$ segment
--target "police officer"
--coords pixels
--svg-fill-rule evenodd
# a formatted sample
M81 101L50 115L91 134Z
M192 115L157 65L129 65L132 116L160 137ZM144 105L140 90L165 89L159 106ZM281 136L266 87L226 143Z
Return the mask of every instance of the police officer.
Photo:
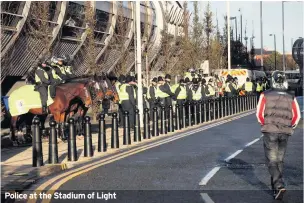
M63 80L67 80L69 78L66 74L65 69L63 63L63 59L61 58L52 57L51 62L52 69L53 67L54 69L55 70L57 75L59 75L59 77Z
M246 94L251 94L252 93L254 88L253 84L247 76L246 80L247 81L243 84L241 89L244 90L245 90Z
M63 67L66 75L68 79L75 78L76 76L72 71L72 67L70 65L71 61L71 57L70 56L66 54L67 55L64 55L59 58L58 57L59 64L61 60L62 61Z
M232 84L233 82L233 78L231 77L232 78L228 77L230 78L227 77L225 88L225 93L227 97L232 97L234 94L234 88Z
M210 99L214 99L215 97L215 89L213 85L213 81L211 77L208 82L207 88L208 86L209 95L208 95Z
M208 86L206 85L206 81L203 77L201 84L201 90L202 100L204 100L208 99L208 96L210 93L208 89Z
M187 97L186 87L186 83L185 83L184 79L180 79L178 87L177 87L175 92L175 96L177 100L177 103L181 108L182 106L185 102Z
M126 78L126 83L121 85L120 88L120 92L119 94L120 98L120 102L122 109L123 112L128 111L129 113L130 128L134 128L134 115L136 107L136 94L135 90L132 86L132 80L133 80L132 76L128 75Z
M157 83L157 79L158 78L154 77L151 82L151 84L148 89L147 92L147 99L149 103L150 111L150 117L152 117L153 113L153 108L157 106L157 101L158 103L156 95Z
M234 76L232 85L234 89L233 94L235 96L237 96L239 92L238 83L238 79L239 78L235 77Z
M120 75L118 81L119 79L120 85L115 84L117 85L115 85L117 92L119 96L120 101L118 105L119 109L119 125L121 126L123 125L122 121L123 121L122 117L123 119L123 112L121 104L121 101L120 88L123 84L126 84L126 77L124 75Z
M287 92L288 86L284 72L276 71L272 74L272 88L261 94L259 100L256 114L258 121L261 125L261 131L263 134L263 140L266 162L268 166L268 170L271 176L271 184L272 186L274 199L282 200L285 190L286 192L283 176L283 169L284 157L289 137L293 134L296 127L300 119L300 110L296 98Z
M174 97L174 94L173 94L169 85L164 83L166 82L164 80L160 75L158 78L158 84L156 94L159 99L160 105L162 106L169 107L167 106L172 105L172 102L171 97Z
M260 78L257 79L256 89L258 100L260 96L260 95L263 91L263 89L264 87Z
M39 92L42 106L42 114L47 114L47 109L48 91L48 86L51 84L50 79L50 78L47 72L49 69L49 68L46 63L46 61L43 57L42 59L39 59L38 66L35 72L35 90Z
M192 97L192 92L191 87L192 85L189 78L187 76L185 79L186 94L187 94L186 102L187 102L191 101Z

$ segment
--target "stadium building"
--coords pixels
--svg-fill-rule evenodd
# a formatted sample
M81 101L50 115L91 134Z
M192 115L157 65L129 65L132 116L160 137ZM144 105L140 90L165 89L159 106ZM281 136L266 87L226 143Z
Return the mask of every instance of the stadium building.
M68 54L72 56L74 70L77 75L87 74L90 61L88 58L93 55L95 63L100 67L98 71L108 73L118 68L118 62L124 57L124 64L126 73L134 70L135 64L135 51L134 47L135 39L135 2L127 1L122 2L114 1L90 1L89 3L84 1L52 1L46 5L41 1L37 2L31 1L2 1L1 6L1 72L2 96L6 93L16 81L23 79L28 75L36 64L39 56L43 55L47 43L54 55ZM176 1L167 2L163 1L142 1L140 4L142 46L142 50L147 53L143 58L143 68L147 65L154 70L161 70L164 62L164 58L161 45L162 41L162 32L165 28L173 38L181 34L184 18L182 5ZM89 37L88 30L90 26L87 22L88 4L93 12L94 17L94 32L93 53L88 53L87 49ZM177 55L173 53L170 66L174 66L177 61ZM47 39L45 35L39 36L39 32L42 32L43 25L47 31Z

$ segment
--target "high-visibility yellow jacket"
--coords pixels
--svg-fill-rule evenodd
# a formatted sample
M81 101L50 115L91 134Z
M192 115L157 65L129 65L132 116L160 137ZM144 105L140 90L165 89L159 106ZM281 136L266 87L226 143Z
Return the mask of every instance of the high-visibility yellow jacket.
M206 96L214 96L215 95L215 91L213 86L209 84L208 85L209 94Z
M245 91L248 92L252 92L253 90L253 83L251 82L246 82L245 85Z
M164 98L169 97L169 94L166 93L160 90L160 88L158 87L162 86L158 84L157 86L155 96L156 94L156 98Z
M262 92L263 90L263 84L259 85L261 84L257 83L256 91L258 92Z
M201 87L200 86L197 90L197 91L192 90L192 99L196 101L200 100L202 97L201 91Z
M182 86L180 86L181 91L179 93L177 97L177 99L186 99L187 97L187 95L186 88Z
M45 78L49 79L49 77L46 71L43 69L39 67L36 69L39 70L43 71L44 75ZM40 77L36 74L35 75L35 82L37 83L41 82L41 81Z

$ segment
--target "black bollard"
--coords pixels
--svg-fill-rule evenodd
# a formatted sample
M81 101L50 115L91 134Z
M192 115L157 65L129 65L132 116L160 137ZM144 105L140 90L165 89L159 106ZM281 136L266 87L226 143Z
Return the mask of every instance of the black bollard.
M208 121L209 121L213 120L211 118L212 110L211 112L211 107L212 103L211 105L211 99L208 99L208 108L207 106L208 110L207 108L208 117Z
M220 118L221 118L225 117L223 116L224 110L224 97L221 97L219 98L220 102Z
M188 105L188 126L192 126L192 111L191 113L192 102L189 102Z
M68 161L77 161L77 154L76 137L76 133L74 119L72 118L71 117L68 121L69 125L69 129L68 142Z
M43 166L43 162L42 145L41 136L40 121L38 117L36 117L33 119L33 123L32 130L33 128L32 151L32 166L34 167L38 167Z
M197 118L197 112L198 114L197 109L197 102L193 102L193 115L194 123L193 121L194 125L195 125L199 124L197 122L198 119Z
M219 119L220 117L220 103L219 98L217 98L215 99L216 105L216 119Z
M134 142L139 142L141 141L141 137L140 124L140 118L139 111L137 108L135 111L135 120L134 135Z
M203 117L202 110L202 102L200 99L198 102L198 121L197 121L199 124L202 123L202 115Z
M212 100L212 120L215 120L216 118L216 102L214 98Z
M180 108L179 104L176 104L175 119L175 128L176 130L180 130L181 129L180 120L181 122L180 115Z
M203 100L203 122L206 122L207 120L207 100Z
M230 116L231 114L231 97L228 97L227 100L228 100L227 104L227 108L228 112L227 110L227 116Z
M186 128L187 127L186 122L186 105L184 102L182 105L182 128Z
M160 134L167 134L167 128L166 115L165 108L163 105L161 108L161 127Z
M174 123L173 118L173 108L170 104L169 108L169 112L168 125L168 132L174 132L174 125L173 121Z
M237 95L236 98L236 113L239 113L239 95Z
M112 115L112 123L111 138L111 148L119 148L119 140L118 125L117 113L114 112Z
M143 139L147 139L148 137L150 140L151 135L150 137L150 125L149 114L149 110L150 109L146 108L144 110L144 122L143 120L144 124L144 130Z
M103 113L99 115L99 125L98 142L98 152L106 152L107 150L106 139L106 135L105 120L105 116Z
M237 97L235 95L233 98L233 114L236 114L236 101Z
M155 136L159 136L159 131L158 120L158 116L157 107L154 107L153 110L153 123L152 130L152 134L153 138ZM150 139L151 137L149 136L146 138Z
M54 164L58 163L58 151L57 138L56 121L50 121L49 126L50 124L50 129L49 146L49 156L48 163L50 164Z
M131 144L130 129L129 113L130 112L126 111L124 112L123 123L123 145L127 145Z
M85 126L84 143L84 157L92 157L93 155L92 138L91 127L90 118L91 117L87 116L85 118Z

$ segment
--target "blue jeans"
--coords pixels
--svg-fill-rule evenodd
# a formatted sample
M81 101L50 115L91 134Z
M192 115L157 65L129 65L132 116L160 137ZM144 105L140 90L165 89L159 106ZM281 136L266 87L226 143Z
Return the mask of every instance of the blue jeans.
M277 188L281 186L284 186L283 175L283 162L286 150L289 135L283 134L264 133L263 141L264 143L264 149L266 160L266 164L268 165L268 169L270 174L273 179L274 187Z

